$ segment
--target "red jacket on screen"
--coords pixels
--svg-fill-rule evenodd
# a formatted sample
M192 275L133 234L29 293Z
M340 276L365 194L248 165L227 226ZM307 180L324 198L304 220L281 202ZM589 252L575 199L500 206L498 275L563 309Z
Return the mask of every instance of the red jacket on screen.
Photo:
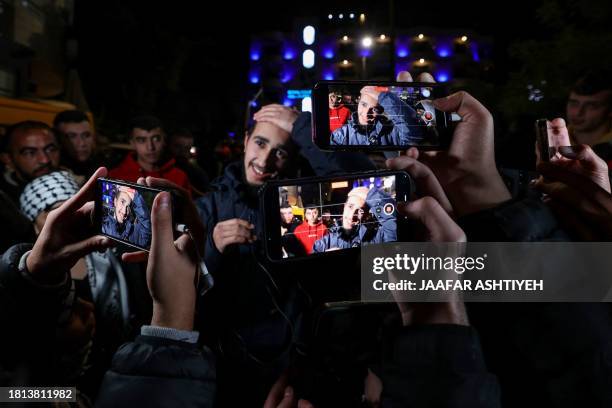
M334 131L338 128L344 125L348 120L352 112L346 107L341 105L336 108L329 109L330 128L330 132Z
M307 254L311 254L313 251L314 242L322 237L327 234L327 227L321 223L314 226L309 226L308 222L304 222L296 227L294 231L295 236L302 244L306 250Z
M187 175L181 170L175 166L175 161L173 158L164 163L157 171L146 171L137 163L134 152L128 154L124 160L119 165L119 166L109 171L109 178L118 179L130 182L136 182L139 177L146 177L148 176L165 179L172 182L185 189L191 193L191 187Z

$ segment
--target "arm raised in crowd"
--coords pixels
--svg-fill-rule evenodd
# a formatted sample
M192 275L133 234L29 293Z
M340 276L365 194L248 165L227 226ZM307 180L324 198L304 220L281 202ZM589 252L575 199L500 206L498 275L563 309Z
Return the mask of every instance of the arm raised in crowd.
M384 341L382 368L382 407L422 406L447 406L500 407L500 392L496 377L487 371L477 333L469 324L464 304L458 297L448 302L432 303L417 303L398 298L397 302L402 316L403 328ZM431 170L416 160L419 152L411 148L407 155L386 161L389 168L408 171L415 181L420 197L408 203L398 203L398 212L423 226L425 240L444 243L465 242L466 236L459 226L451 219L452 209L449 201Z
M202 407L213 407L216 388L216 371L213 355L208 349L197 347L199 332L193 332L196 300L196 286L199 272L192 242L186 233L174 241L170 194L164 191L156 197L152 210L152 242L147 267L147 283L153 302L153 314L150 326L143 326L141 334L134 342L123 345L115 354L111 369L106 373L96 406L103 407L163 406Z

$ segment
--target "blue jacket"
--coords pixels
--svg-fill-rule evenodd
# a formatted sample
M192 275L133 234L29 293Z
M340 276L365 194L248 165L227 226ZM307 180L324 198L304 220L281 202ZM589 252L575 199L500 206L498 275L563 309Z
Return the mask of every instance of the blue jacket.
M103 222L102 232L109 235L148 249L151 241L151 230L150 213L141 195L137 193L131 206L133 212L136 216L136 219L132 221L131 217L128 217L122 228L113 215L106 216Z
M414 126L418 121L415 110L400 99L396 94L389 92L382 92L379 96L379 104L383 107L386 118L381 120L380 115L377 119L374 125L365 126L359 124L357 112L354 112L351 116L348 123L337 129L332 133L330 145L399 145L406 146L419 144L425 136L424 130L419 126Z
M371 188L365 200L370 208L370 212L374 218L378 221L378 225L368 224L360 224L358 228L355 228L351 231L347 231L342 227L333 228L329 233L315 242L313 248L313 252L324 252L332 248L344 249L354 247L359 247L363 244L371 244L395 241L397 240L396 210L389 214L385 214L384 206L389 203L395 207L395 201L385 192L376 188Z

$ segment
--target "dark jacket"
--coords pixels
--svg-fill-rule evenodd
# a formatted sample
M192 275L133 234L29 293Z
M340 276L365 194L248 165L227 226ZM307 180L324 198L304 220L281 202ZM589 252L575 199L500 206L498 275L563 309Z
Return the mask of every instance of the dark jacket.
M478 336L472 327L449 325L419 325L404 327L385 341L383 346L381 379L383 384L382 408L426 407L468 407L472 408L501 407L499 386L496 377L487 371Z
M407 407L447 407L494 408L499 407L499 388L495 377L486 370L478 337L471 327L453 325L407 326L384 340L380 373L383 384L382 408ZM213 406L215 398L215 367L213 358L207 350L199 350L195 344L140 335L135 342L124 345L115 355L112 368L107 374L96 406L100 408L109 407L130 407L134 406L202 408ZM245 393L245 384L231 384L234 393ZM258 406L254 402L244 406Z
M72 306L71 283L67 272L63 281L50 285L39 284L26 272L20 270L19 263L22 257L32 246L28 244L19 244L8 249L2 256L0 263L0 325L3 329L0 338L0 382L3 386L12 385L59 385L65 385L66 378L62 376L57 354L56 331L59 320L66 318Z
M424 133L420 126L413 126L419 122L415 111L395 94L391 92L382 92L379 96L379 104L384 109L385 117L377 117L374 125L361 125L358 120L358 115L355 111L351 116L348 123L337 129L331 135L331 145L398 145L402 146L417 145L424 138Z
M112 368L107 373L102 384L100 393L95 405L99 408L140 407L190 407L205 408L214 406L216 389L216 371L214 359L209 350L200 348L195 344L149 336L138 336L135 341L124 345L117 351L113 359ZM236 392L240 392L239 384L235 384Z
M612 320L608 303L495 303L489 304L473 303L467 305L471 323L478 331L484 344L485 357L492 372L499 376L502 393L503 407L577 407L581 406L612 407ZM507 241L570 241L569 236L562 230L550 209L539 199L529 198L520 200L511 200L496 207L463 217L459 222L470 241L492 242Z

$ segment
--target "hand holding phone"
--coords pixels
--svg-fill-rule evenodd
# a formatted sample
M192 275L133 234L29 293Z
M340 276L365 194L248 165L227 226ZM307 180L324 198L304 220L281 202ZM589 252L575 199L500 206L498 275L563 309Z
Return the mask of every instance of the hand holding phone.
M44 226L33 247L26 261L27 270L40 282L56 284L74 265L81 258L89 253L99 250L104 250L112 245L112 241L95 233L100 230L91 225L92 214L94 210L94 202L97 178L106 176L107 172L106 168L99 168L79 191L78 193L65 202L58 208L50 212Z

